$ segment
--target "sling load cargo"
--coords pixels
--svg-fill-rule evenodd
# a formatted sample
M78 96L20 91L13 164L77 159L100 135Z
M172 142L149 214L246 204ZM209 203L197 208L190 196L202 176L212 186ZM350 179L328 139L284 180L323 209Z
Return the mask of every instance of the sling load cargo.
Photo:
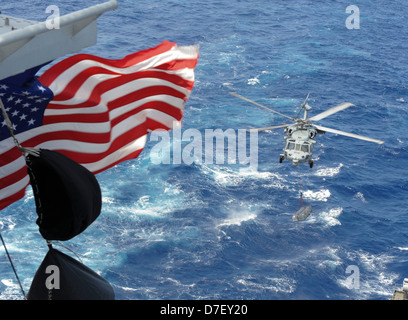
M311 206L306 203L303 199L302 196L299 203L299 204L292 218L293 221L302 221L306 219L312 212L312 210Z
M294 222L298 221L302 221L306 219L312 213L312 209L311 207L303 198L302 190L301 186L301 182L300 167L299 170L299 181L300 199L298 205L292 219Z

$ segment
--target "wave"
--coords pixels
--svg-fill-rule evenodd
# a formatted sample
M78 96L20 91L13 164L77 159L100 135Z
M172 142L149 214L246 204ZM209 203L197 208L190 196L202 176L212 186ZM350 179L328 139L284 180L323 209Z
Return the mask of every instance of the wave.
M324 211L320 213L319 214L319 221L325 225L327 227L332 227L337 225L341 225L341 223L339 219L339 217L342 213L343 212L343 208L332 208L334 209L330 209L328 212Z
M314 201L318 201L327 202L329 197L331 196L331 192L327 189L322 189L318 191L307 190L303 192L303 195L305 199Z
M238 289L242 291L253 292L255 295L260 293L267 294L275 295L279 293L289 294L293 293L296 289L297 281L288 277L263 277L260 282L259 277L251 277L250 275L245 277L237 279L236 281Z
M330 167L319 169L315 172L315 175L321 177L333 177L339 174L341 169L343 166L343 164L341 162L337 167L331 168Z
M266 171L261 171L244 168L236 168L218 165L213 166L203 165L202 164L201 169L204 174L212 177L216 183L221 185L228 186L236 186L244 184L250 181L255 181L267 183L268 184L263 186L273 187L278 189L282 189L286 188L288 182L286 178L282 175L278 173L274 173Z
M217 228L225 226L229 226L234 225L241 226L242 223L250 220L254 220L257 216L257 214L253 212L244 210L242 211L235 211L230 213L226 219L225 219L217 225Z
M356 283L351 283L347 277L338 280L339 285L350 290L351 295L358 299L377 299L390 298L395 287L396 281L400 278L399 275L388 270L388 265L394 262L395 257L386 253L374 254L360 249L348 252L346 259L352 263L353 268L355 271L354 276L356 276L359 281Z

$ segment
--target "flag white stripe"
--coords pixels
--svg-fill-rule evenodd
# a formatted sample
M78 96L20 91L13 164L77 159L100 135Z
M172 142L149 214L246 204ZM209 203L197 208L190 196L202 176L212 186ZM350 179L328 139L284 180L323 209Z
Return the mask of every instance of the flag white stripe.
M122 135L132 130L146 121L146 117L148 116L154 120L163 124L170 128L172 127L172 124L176 119L167 114L154 109L146 109L125 119L106 132L111 132L111 138L109 142L103 143L93 143L78 141L73 141L72 139L60 140L50 140L37 145L37 148L56 150L64 150L92 154L97 154L106 152L115 140Z
M154 101L167 103L178 109L183 110L183 100L179 98L173 96L165 95L151 95L153 96L146 97L131 103L115 109L110 111L111 120L122 114L126 112L139 107L149 102L154 102ZM106 112L101 110L97 105L93 107L83 108L77 108L67 109L69 108L61 109L46 109L44 116L50 116L59 115L59 116L75 114L94 114Z
M1 198L3 199L8 197L25 188L29 182L29 177L28 175L26 176L20 180L6 187L1 189ZM21 169L21 168L22 167L18 168Z
M26 165L25 161L23 157L20 157L15 160L5 165L0 167L0 177L4 177L9 175L19 170L24 166Z
M93 172L98 171L108 166L112 163L118 162L120 160L124 158L130 154L139 150L143 149L146 143L147 138L147 134L141 137L118 150L112 153L100 160L92 163L83 164L87 169Z
M165 80L154 78L140 78L142 79L137 79L116 87L101 94L101 100L99 104L100 107L105 106L111 101L131 93L145 88L157 86L165 86L170 87L188 96L189 90L186 89L171 82ZM68 106L80 104L90 100L90 98L95 86L100 84L94 81L91 85L91 81L85 84L85 89L81 88L71 99L63 101L53 101L52 104L55 105L68 105ZM106 106L104 109L106 110Z
M81 72L91 67L100 67L113 72L123 74L129 74L148 69L152 69L156 66L176 60L187 59L192 59L191 54L186 53L173 47L172 49L168 51L150 58L135 65L122 68L111 66L97 61L86 59L78 62L60 74L49 87L54 93L56 95L62 92L67 85ZM197 56L196 51L194 56Z

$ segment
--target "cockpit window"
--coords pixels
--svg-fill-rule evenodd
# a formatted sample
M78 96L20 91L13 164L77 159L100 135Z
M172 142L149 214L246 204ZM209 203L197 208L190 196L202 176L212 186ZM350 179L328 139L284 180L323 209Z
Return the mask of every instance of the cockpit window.
M286 149L289 150L293 150L306 152L310 152L310 145L308 143L300 144L293 142L288 141Z
M305 152L309 152L309 145L308 144L304 144L301 146L301 150Z

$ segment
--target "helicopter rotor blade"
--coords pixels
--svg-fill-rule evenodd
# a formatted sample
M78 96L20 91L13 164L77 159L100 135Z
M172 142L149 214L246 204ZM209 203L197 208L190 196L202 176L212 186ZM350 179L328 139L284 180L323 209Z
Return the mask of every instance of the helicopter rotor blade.
M291 120L295 121L295 119L293 118L278 112L274 110L268 108L256 102L242 96L234 92L230 92L230 94L246 101L256 105L274 113L278 114Z
M269 127L259 128L255 128L247 129L247 131L262 131L275 129L280 128L284 128L291 125L292 124L284 124L282 125L275 126Z
M305 100L301 106L304 107L302 106L306 105L307 102L310 94L310 92L309 92Z
M350 137L375 143L382 144L384 143L384 141L376 139L363 136L355 134L342 131L325 127L316 125L313 126L319 130L320 130L337 134Z
M309 92L306 98L303 103L302 103L296 116L296 118L298 118L302 110L306 105L310 94L310 92Z
M325 111L310 118L311 121L318 121L331 115L335 113L348 108L355 105L348 102L346 102L340 104Z

